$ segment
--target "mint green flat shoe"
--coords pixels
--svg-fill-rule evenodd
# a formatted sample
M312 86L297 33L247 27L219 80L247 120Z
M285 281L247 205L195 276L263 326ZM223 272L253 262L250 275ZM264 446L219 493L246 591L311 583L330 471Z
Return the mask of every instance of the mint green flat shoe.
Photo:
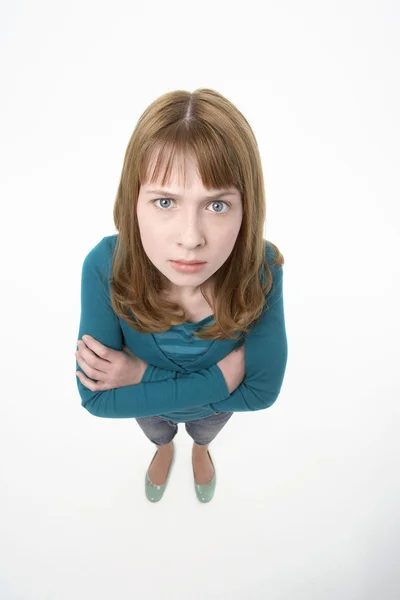
M157 454L158 450L156 451L150 464L146 472L145 479L145 493L148 500L152 502L158 502L162 498L168 483L170 475L175 459L175 448L174 446L173 455L165 483L161 485L157 485L151 482L148 475L148 472L152 463L154 459Z
M213 479L207 484L198 484L194 481L196 495L199 501L205 503L211 501L214 495L216 483L216 470L209 451L207 450L209 456L212 463L214 467L215 473ZM193 474L194 476L194 471Z

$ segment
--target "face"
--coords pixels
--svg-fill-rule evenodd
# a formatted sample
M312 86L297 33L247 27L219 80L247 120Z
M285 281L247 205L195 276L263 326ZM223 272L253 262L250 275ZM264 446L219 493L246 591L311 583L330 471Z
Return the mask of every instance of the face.
M186 188L181 185L183 177L175 164L168 185L162 187L160 182L142 184L140 188L137 206L137 216L143 248L149 259L158 270L162 272L170 283L168 291L175 299L194 299L201 295L200 284L206 291L211 289L213 274L225 263L233 249L242 223L242 200L240 192L236 187L230 187L226 190L209 190L204 188L194 161L186 156ZM174 260L194 260L207 263L197 272L179 272L171 265Z

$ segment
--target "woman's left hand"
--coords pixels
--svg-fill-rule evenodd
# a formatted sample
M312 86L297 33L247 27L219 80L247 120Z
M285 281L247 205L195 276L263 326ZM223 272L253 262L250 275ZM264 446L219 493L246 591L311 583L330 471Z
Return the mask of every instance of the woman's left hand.
M76 373L79 379L84 386L93 391L103 391L140 383L143 375L147 367L147 363L137 357L124 345L122 351L115 350L106 346L91 336L85 336L86 341L80 340L77 343L79 350L75 352L76 359L79 365L84 372L78 371Z

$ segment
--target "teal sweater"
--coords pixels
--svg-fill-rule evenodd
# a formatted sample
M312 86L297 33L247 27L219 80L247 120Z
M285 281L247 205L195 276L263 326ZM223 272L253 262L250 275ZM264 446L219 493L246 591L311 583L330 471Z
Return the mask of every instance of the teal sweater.
M119 234L104 237L88 254L83 261L81 281L81 312L78 339L87 333L106 346L121 351L124 344L136 356L149 363L140 383L103 391L92 391L84 386L76 375L82 406L95 416L110 418L135 418L157 415L178 423L203 418L216 413L254 411L269 408L276 400L280 392L286 368L288 350L285 325L282 282L283 266L272 266L274 251L270 243L265 242L266 255L273 277L273 285L267 296L263 312L259 322L252 326L244 339L245 379L230 395L222 372L216 364L235 348L242 344L244 340L199 340L192 334L196 328L214 319L214 314L196 323L185 323L160 334L142 334L133 329L125 320L118 317L113 310L110 299L109 279L112 274L112 254ZM82 370L76 361L76 370Z

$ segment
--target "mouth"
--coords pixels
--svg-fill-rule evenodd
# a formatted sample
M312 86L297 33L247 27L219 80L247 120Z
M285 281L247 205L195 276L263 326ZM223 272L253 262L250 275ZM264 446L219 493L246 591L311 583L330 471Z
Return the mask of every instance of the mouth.
M193 265L200 264L205 264L205 261L186 261L176 260L172 260L172 262L175 262L181 264Z
M172 268L181 272L182 273L194 273L200 270L205 266L206 262L188 263L177 261L170 261L171 263Z

